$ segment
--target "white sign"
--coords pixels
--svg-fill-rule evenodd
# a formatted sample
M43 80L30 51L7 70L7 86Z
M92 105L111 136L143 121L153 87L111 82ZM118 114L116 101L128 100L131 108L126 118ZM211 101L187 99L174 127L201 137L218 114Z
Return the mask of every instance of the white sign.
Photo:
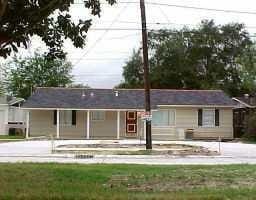
M152 114L149 112L141 112L140 115L142 120L148 121L152 121Z

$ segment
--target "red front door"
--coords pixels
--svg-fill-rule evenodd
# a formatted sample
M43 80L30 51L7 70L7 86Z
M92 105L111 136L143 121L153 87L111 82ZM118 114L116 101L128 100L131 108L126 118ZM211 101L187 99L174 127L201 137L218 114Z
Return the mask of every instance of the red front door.
M137 112L135 111L127 111L126 114L126 136L131 137L136 137L137 135Z

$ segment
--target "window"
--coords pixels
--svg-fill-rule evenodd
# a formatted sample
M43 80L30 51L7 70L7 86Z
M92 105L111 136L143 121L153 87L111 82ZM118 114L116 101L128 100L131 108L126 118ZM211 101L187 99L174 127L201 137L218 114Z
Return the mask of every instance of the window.
M91 119L94 121L101 121L105 120L105 112L103 111L93 111L92 114Z
M214 127L215 125L215 110L211 109L213 110L208 109L204 109L203 111L202 120L202 126L207 127Z
M128 110L127 115L127 119L130 120L136 120L136 112L129 112Z
M136 133L136 124L127 124L127 132L130 133Z
M163 110L159 111L153 111L152 116L152 125L156 127L158 126L162 127L167 126L174 126L175 124L175 111L173 110Z
M72 110L61 110L60 113L60 124L63 126L72 126Z

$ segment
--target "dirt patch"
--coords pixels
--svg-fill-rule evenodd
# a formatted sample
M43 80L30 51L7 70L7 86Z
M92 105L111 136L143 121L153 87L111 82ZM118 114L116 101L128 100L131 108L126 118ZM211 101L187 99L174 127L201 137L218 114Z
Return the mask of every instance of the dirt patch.
M179 156L200 155L209 156L218 155L218 152L214 151L211 151L205 147L189 145L179 144L153 144L153 150L145 150L145 145L135 144L69 144L67 145L60 145L55 148L55 153L82 153L96 155L170 155Z
M105 143L106 144L76 144L60 145L57 147L61 148L65 147L66 148L104 148L108 149L113 148L120 148L127 149L132 147L137 148L143 148L146 146L142 144L125 144L113 143L109 144ZM189 148L196 147L192 145L178 144L153 144L152 146L153 148L162 149L170 148L175 149L186 148L191 147Z
M163 174L157 173L159 174L153 174L149 176L145 176L144 174L136 175L112 175L104 186L106 187L115 188L123 187L132 192L148 192L146 191L155 192L172 192L186 189L207 188L217 188L226 187L227 185L231 188L236 189L243 186L243 187L254 188L256 185L255 179L248 177L225 177L223 173L221 177L219 173L213 174L209 177L209 173L206 171L204 174L203 170L197 170L194 174L190 174L185 171L181 174L177 172L177 174Z

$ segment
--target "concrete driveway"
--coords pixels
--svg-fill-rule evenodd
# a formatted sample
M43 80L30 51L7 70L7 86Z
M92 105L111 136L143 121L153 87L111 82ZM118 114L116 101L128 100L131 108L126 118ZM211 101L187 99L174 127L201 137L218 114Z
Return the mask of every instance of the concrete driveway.
M238 164L243 163L256 164L256 144L249 144L226 142L220 143L221 155L219 156L190 156L182 157L162 155L159 156L145 155L132 156L120 155L96 156L90 159L75 159L73 155L67 154L51 154L51 141L20 141L18 142L0 143L0 162L47 162L70 163L81 163L85 164L96 163L119 163L142 164ZM153 143L170 143L187 144L205 147L215 151L219 151L219 142L187 141L157 141ZM90 144L106 142L109 141L89 140L61 140L55 142L55 145L72 144ZM138 140L122 140L118 142L125 144L130 143L138 144L142 142Z

